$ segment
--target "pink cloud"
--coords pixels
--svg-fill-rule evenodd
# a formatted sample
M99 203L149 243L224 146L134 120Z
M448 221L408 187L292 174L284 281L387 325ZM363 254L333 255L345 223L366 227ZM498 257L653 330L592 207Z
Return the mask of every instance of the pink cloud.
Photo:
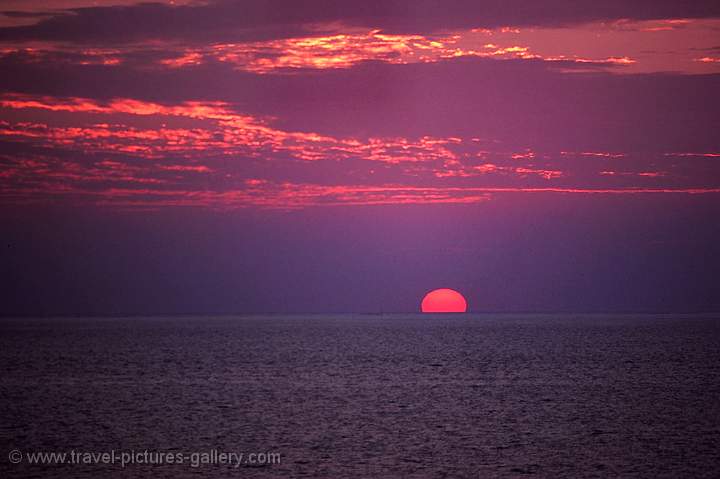
M583 151L542 152L529 149L503 150L501 143L473 138L424 136L417 138L342 138L310 132L293 132L275 126L272 121L235 112L228 103L191 101L174 104L162 104L131 99L115 99L103 102L82 98L60 98L19 95L0 95L0 132L6 140L31 147L41 147L42 153L1 156L0 194L8 201L35 201L56 198L112 205L239 207L248 206L286 208L341 204L470 203L485 201L493 194L510 193L638 194L643 193L717 193L717 189L706 182L697 187L699 177L679 188L677 181L692 175L693 169L677 170L674 162L661 171L648 162L621 152ZM720 155L716 153L667 153L659 157L675 156L683 168ZM16 121L10 113L22 109L24 121ZM192 119L192 126L176 127L179 119ZM317 178L331 178L337 185L318 184ZM598 185L599 176L608 180Z

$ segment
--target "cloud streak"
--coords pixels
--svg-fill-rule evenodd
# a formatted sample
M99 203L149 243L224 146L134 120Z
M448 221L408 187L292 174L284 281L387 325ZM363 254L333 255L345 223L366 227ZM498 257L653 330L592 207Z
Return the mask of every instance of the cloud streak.
M644 20L720 17L720 7L713 1L682 2L670 0L640 0L633 2L610 0L601 3L585 0L570 3L560 0L538 3L515 0L454 0L442 2L428 1L371 0L366 2L311 0L299 4L288 0L252 0L248 1L218 1L201 4L177 5L154 3L72 8L33 24L0 29L0 41L48 40L83 43L136 42L163 39L215 42L268 40L296 36L332 25L379 29L391 34L423 34L474 28L499 28L505 26L565 26L597 21L607 21L623 19Z
M13 152L0 157L3 166L2 193L7 202L82 201L119 206L201 206L217 208L255 207L290 208L343 204L465 203L487 201L493 193L637 194L642 193L717 193L717 186L704 173L717 168L714 153L669 153L647 157L629 153L508 150L496 142L468 137L390 137L352 138L284 130L271 121L236 112L228 103L191 101L175 104L162 104L121 98L102 102L86 98L61 98L12 94L0 97L0 111L19 113L32 121L0 121L4 150Z
M540 60L555 64L558 69L573 72L606 69L615 73L641 73L676 70L692 74L720 72L715 58L710 56L698 57L698 52L712 49L715 33L720 26L720 19L686 20L630 22L626 20L585 24L560 28L477 28L438 33L410 34L388 34L379 29L370 30L354 27L328 25L327 33L309 31L286 38L245 42L185 42L158 40L148 43L107 46L74 45L64 42L49 42L11 43L0 49L0 55L33 63L65 63L71 65L118 65L129 63L141 68L172 69L191 68L214 63L225 63L237 70L258 74L303 72L308 69L347 69L363 62L381 62L394 64L430 63L454 58L471 57L501 59ZM146 62L136 63L141 57Z

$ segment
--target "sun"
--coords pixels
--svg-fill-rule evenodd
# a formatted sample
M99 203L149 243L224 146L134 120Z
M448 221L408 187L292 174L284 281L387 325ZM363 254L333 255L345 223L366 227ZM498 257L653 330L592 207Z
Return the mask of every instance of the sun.
M426 294L421 303L421 311L424 313L463 313L467 311L467 302L462 294L452 289L444 288L433 290Z

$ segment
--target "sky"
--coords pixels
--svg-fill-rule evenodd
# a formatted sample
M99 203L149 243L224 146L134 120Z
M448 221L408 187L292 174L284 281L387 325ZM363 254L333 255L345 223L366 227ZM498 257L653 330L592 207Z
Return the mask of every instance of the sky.
M2 0L0 6L0 219L3 233L0 315L75 315L417 311L426 291L447 287L464 293L471 311L586 312L720 311L720 16L720 2L548 0L262 1Z

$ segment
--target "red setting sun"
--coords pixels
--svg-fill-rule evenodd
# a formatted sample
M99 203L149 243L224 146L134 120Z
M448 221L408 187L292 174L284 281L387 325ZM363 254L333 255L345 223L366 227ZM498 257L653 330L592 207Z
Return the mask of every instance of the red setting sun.
M421 304L421 311L425 313L462 313L467 311L467 302L461 293L451 289L444 288L434 290L425 295Z

